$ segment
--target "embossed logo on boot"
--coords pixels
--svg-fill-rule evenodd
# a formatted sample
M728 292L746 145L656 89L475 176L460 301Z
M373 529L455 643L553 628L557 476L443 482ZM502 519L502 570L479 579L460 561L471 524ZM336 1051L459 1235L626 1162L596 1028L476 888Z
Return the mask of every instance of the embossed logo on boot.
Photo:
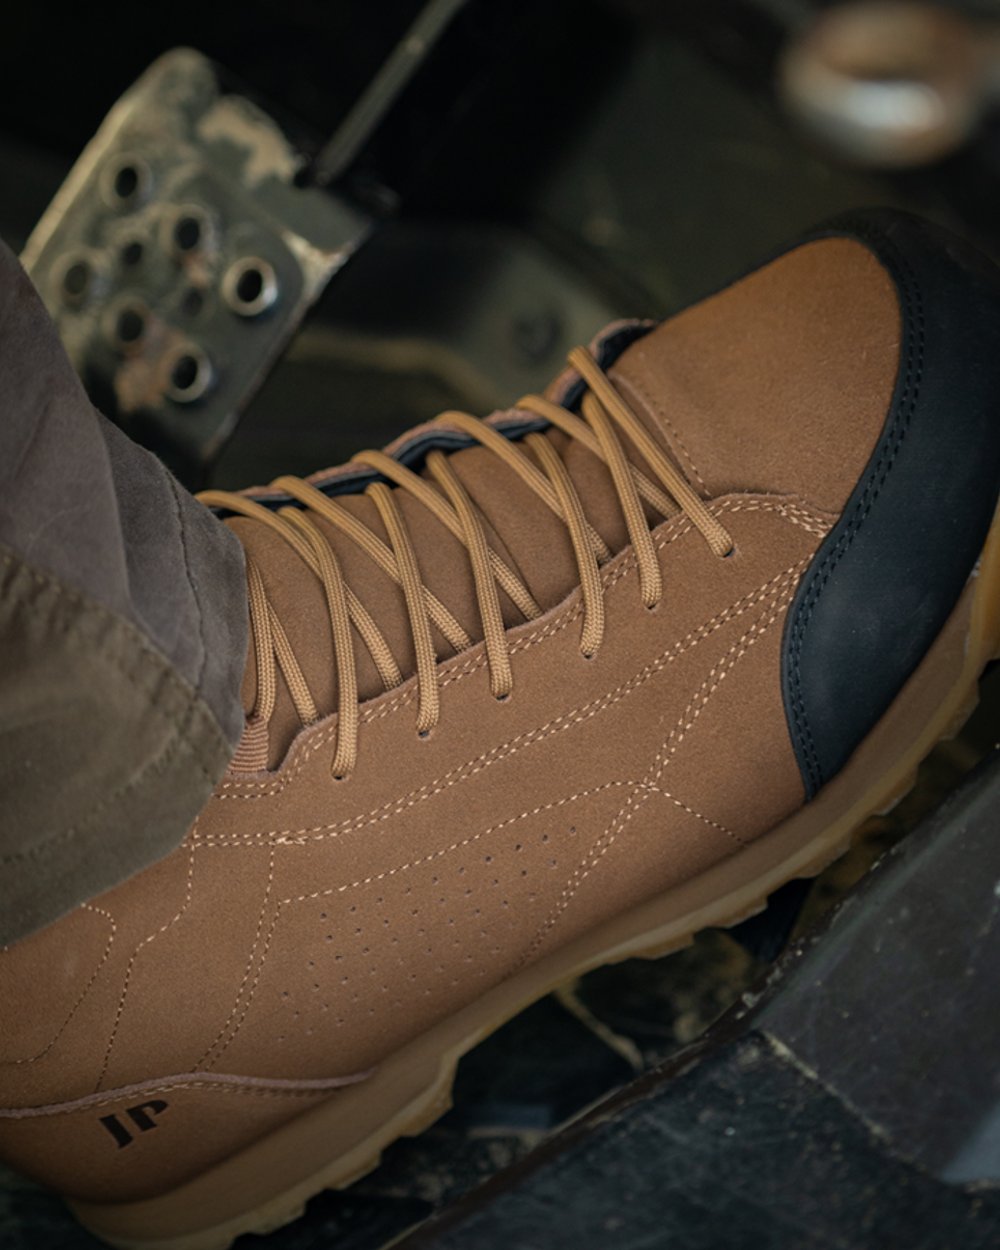
M168 1102L157 1099L126 1109L125 1114L132 1123L127 1125L115 1114L100 1117L100 1123L104 1126L121 1148L128 1146L134 1141L136 1131L142 1133L152 1130L158 1126L155 1118L163 1113L168 1107Z

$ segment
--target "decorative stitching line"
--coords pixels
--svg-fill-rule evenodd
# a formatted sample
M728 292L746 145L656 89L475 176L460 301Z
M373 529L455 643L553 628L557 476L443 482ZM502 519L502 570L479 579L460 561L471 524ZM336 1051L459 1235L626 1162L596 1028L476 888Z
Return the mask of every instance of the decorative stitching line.
M327 830L304 830L279 836L277 843L272 844L265 894L249 959L228 1018L196 1066L217 1062L237 1037L248 1015L263 973L283 907L287 904L338 893L372 884L450 854L517 821L614 786L632 785L630 804L639 788L657 793L679 808L738 842L740 837L720 823L701 813L660 787L646 783L611 782L592 791L582 792L518 815L451 845L378 874L310 895L290 896L277 904L261 950L260 940L274 879L275 863L275 845L304 844L312 833L328 837ZM537 730L519 736L504 746L512 747L519 739L533 741L547 729L554 732L559 725L567 727L602 711L659 671L675 658L732 620L771 597L794 579L807 562L804 558L741 598L694 630L625 683L601 698L567 715L576 719L558 718ZM194 855L198 846L267 845L258 841L199 838L197 822L190 836L191 849L185 900L176 915L137 945L126 969L121 995L97 1085L98 1090L105 1077L123 1016L134 967L142 949L178 921L190 905L193 892ZM358 827L384 819L413 804L404 800L414 798L412 794L397 801L395 810L378 814L378 808L353 826ZM256 963L256 971L248 990L247 984ZM441 790L457 782L451 779ZM451 774L446 774L440 781L445 781Z
M132 971L142 949L171 927L181 918L188 908L192 899L194 863L197 846L192 844L188 862L188 870L185 885L185 900L174 916L145 938L135 947L125 971L122 988L103 1062L96 1083L95 1092L99 1092L107 1071L120 1026L131 981Z
M257 925L246 968L228 1017L207 1049L194 1066L195 1070L215 1063L236 1036L249 1008L249 998L245 1008L228 1037L226 1036L240 1007L242 998L253 968L264 925L275 874L276 849L272 847L268 862L268 878L262 903L259 912ZM264 955L260 961L262 968Z
M449 845L392 868L354 881L307 894L289 897L279 901L279 908L285 904L309 901L346 892L353 889L375 884L463 849L490 835L521 821L585 798L589 798L610 789L624 787L647 789L670 801L697 819L732 837L737 837L715 821L689 807L665 790L641 781L613 780L594 787L583 790L525 811Z
M342 894L353 889L366 887L392 878L412 869L434 862L471 845L490 835L524 820L614 788L627 787L633 790L644 787L644 782L631 780L613 780L522 812L447 846L370 876L311 893L283 898L277 902L265 944L257 968L257 973L238 1020L223 1041L223 1033L233 1019L254 960L253 952L233 1010L227 1022L205 1056L194 1066L199 1069L212 1050L217 1051L211 1061L217 1062L236 1038L249 1013L284 906ZM742 839L717 822L690 807L662 788L651 785L650 790L696 818L741 843ZM272 848L271 861L273 872L274 852ZM255 951L261 927L259 922Z
M110 913L97 905L86 903L80 909L103 915L108 921L111 927L103 954L96 968L65 1019L52 1038L39 1052L32 1056L14 1059L0 1060L0 1066L15 1066L33 1063L43 1058L58 1042L91 990L110 955L117 929L116 923Z
M583 882L610 849L648 795L650 785L655 786L686 736L726 677L750 648L766 634L785 609L793 596L795 579L789 576L769 607L770 615L764 614L734 643L707 675L658 752L652 769L641 784L646 796L637 801L635 790L615 819L596 840L586 858L577 867L549 915L537 931L518 966L523 966L532 959L547 935L564 913Z
M853 506L845 527L824 554L817 552L817 560L806 575L805 597L796 610L790 638L792 713L795 731L804 755L812 794L823 785L824 775L805 705L801 672L801 655L806 633L819 599L841 559L846 554L869 515L894 465L916 409L922 382L925 335L923 306L913 273L904 256L882 235L881 242L895 261L905 313L903 326L912 328L915 308L916 334L907 333L904 382L900 398L880 447L875 464L866 476L863 491Z
M268 846L270 838L280 845L323 840L379 823L464 781L524 748L593 717L630 694L679 656L699 643L730 621L767 599L786 579L797 574L809 561L804 557L694 630L613 690L534 729L527 730L420 787L367 813L335 824L222 837L209 835L200 839L199 844L205 846Z
M242 1013L226 1039L217 1050L212 1062L217 1062L236 1038L248 1014L263 972L265 962L285 906L346 892L351 889L367 886L392 877L410 869L443 857L511 824L546 810L557 808L583 797L587 797L617 785L630 785L635 783L622 781L609 783L542 806L533 811L520 814L449 846L401 865L363 879L307 894L285 897L276 903L253 983L246 999Z
M0 1119L41 1118L50 1115L62 1115L73 1114L80 1110L90 1111L120 1103L124 1097L147 1096L159 1093L167 1093L179 1090L209 1090L219 1093L261 1097L283 1097L287 1098L328 1097L342 1089L361 1082L372 1075L372 1070L342 1078L332 1078L328 1085L302 1089L264 1087L231 1083L218 1076L196 1081L168 1082L135 1086L136 1093L109 1093L107 1097L88 1100L80 1099L81 1107L58 1105L42 1108L0 1108Z
M259 779L229 778L221 783L212 797L216 800L249 800L278 793L294 779L315 752L333 741L336 735L335 718L314 736L277 775ZM770 512L821 538L829 532L833 522L796 500L725 499L710 510L714 513ZM510 647L511 655L526 650L568 627L583 614L578 593L545 624L514 639ZM366 723L386 717L413 703L416 697L412 680L402 692L373 700L361 708L361 722ZM443 671L440 683L442 688L483 668L486 662L483 644L477 643L471 655L453 657L439 666ZM660 551L695 530L686 516L678 516L660 526L654 534L654 544ZM635 556L629 547L602 570L602 578L608 591L620 580L633 574L636 568Z

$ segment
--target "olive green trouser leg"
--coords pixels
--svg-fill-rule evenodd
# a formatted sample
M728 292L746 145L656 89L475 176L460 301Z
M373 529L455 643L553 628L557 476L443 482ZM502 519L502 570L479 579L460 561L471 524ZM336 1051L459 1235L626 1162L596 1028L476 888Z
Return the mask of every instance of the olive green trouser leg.
M246 587L241 548L233 535L176 482L156 458L137 446L92 408L63 351L50 320L14 255L0 242L0 945L22 938L171 851L179 843L227 765L243 728L239 692L247 646Z

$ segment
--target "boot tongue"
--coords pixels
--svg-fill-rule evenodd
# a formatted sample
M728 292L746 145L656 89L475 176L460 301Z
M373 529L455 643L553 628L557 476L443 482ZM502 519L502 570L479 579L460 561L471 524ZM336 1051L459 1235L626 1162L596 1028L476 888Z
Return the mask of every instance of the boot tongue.
M579 573L567 527L523 481L491 451L478 445L450 453L449 462L481 515L488 542L520 578L543 611L555 606L579 584ZM228 521L261 571L268 595L285 629L319 711L324 715L336 707L336 660L325 597L320 582L280 536L252 519L234 518ZM407 490L396 490L395 496L413 544L423 581L461 625L473 643L482 639L482 626L467 549ZM339 559L346 583L363 603L381 630L405 679L416 671L412 632L402 591L358 546L315 512L307 510ZM612 552L623 549L628 540L620 503L604 464L578 441L546 425L541 429L563 460L582 501L588 519ZM277 767L301 725L284 682L279 678L278 700L270 725L268 767ZM332 470L310 479L389 544L374 503L362 493L337 493L337 482L346 478L346 470ZM611 325L590 346L596 358L605 368L650 325L631 322ZM354 637L360 699L375 697L384 687L364 643ZM577 374L568 370L548 388L547 397L570 408L578 403L584 389ZM244 680L243 701L247 712L253 707L256 685L252 654ZM507 628L523 622L523 615L501 590L499 594ZM493 418L501 429L533 420L533 414L513 412ZM432 634L439 660L454 654L454 649L433 625ZM396 455L420 436L418 430L392 447ZM639 454L626 445L626 451L641 466ZM268 492L253 492L258 499L266 499ZM426 468L421 475L435 485Z

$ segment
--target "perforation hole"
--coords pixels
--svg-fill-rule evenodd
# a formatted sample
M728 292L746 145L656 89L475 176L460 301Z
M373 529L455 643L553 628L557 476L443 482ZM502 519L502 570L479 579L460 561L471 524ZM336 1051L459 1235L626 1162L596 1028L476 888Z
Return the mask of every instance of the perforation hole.
M118 308L113 314L111 336L115 345L122 349L133 347L144 339L148 326L148 311L140 302L128 302Z
M214 379L214 371L210 360L205 352L195 344L189 343L174 352L167 362L168 376L167 395L177 404L187 404L195 402L203 397L212 386Z
M241 317L252 318L260 316L273 306L278 298L279 290L277 275L272 265L260 257L250 256L238 259L228 269L223 279L222 290L223 299L231 310Z
M125 245L121 250L120 257L122 264L130 268L134 268L142 261L144 253L144 246L141 240L132 240Z
M85 255L76 255L67 259L64 263L58 286L60 297L64 303L73 307L83 306L95 293L97 285L97 272L90 258Z
M113 191L118 199L126 200L136 193L139 183L139 175L134 165L129 164L121 166L115 173L112 182Z
M181 309L184 315L190 317L194 317L200 312L204 305L205 301L204 293L195 287L191 287L185 293L181 302ZM339 776L336 780L342 780Z
M182 256L196 252L204 246L208 232L208 223L206 214L198 208L188 208L181 211L174 220L171 232L172 247L175 253Z
M152 185L152 173L149 164L138 155L121 155L104 167L100 177L101 192L107 206L119 211L128 211L137 207L147 199Z

